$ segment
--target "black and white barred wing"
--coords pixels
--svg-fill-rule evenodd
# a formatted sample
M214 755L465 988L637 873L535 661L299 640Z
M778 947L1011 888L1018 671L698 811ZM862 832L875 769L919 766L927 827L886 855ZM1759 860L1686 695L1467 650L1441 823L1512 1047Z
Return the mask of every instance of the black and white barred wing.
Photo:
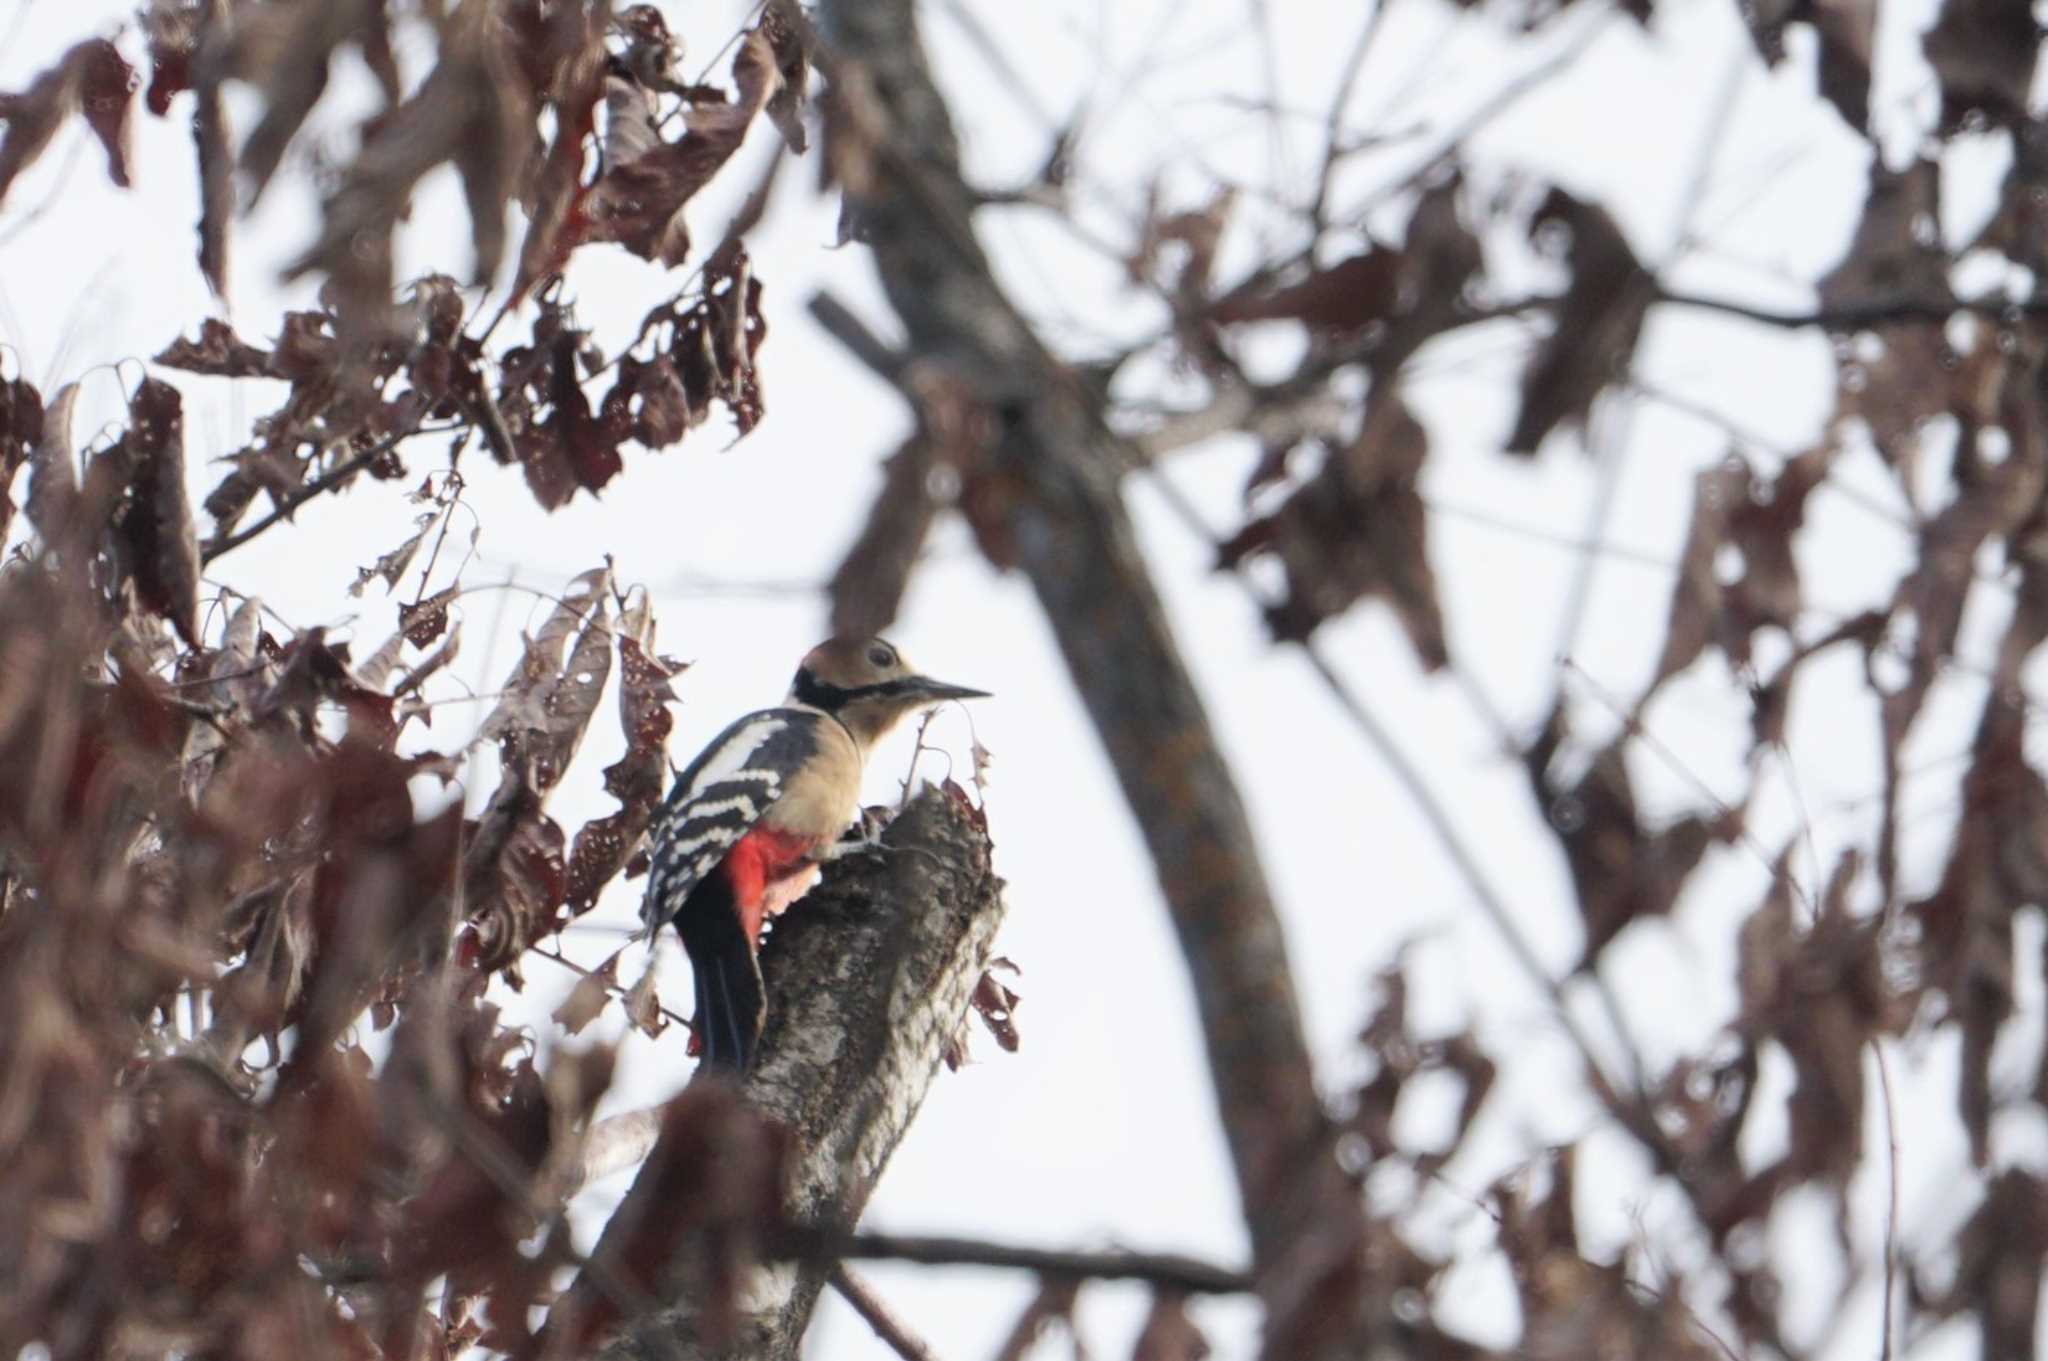
M646 931L651 933L676 916L695 887L763 816L817 748L821 715L793 709L770 709L748 715L729 726L678 777L651 833L649 886L641 909Z

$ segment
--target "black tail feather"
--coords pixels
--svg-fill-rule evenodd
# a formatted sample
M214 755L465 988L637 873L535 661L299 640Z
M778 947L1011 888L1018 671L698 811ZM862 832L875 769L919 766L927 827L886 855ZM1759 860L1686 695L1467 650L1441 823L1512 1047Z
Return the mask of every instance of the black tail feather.
M714 873L699 885L674 922L692 962L695 981L696 1007L693 1024L703 1064L742 1073L750 1069L765 1021L765 993L752 941L748 941L726 895L719 892L723 877Z

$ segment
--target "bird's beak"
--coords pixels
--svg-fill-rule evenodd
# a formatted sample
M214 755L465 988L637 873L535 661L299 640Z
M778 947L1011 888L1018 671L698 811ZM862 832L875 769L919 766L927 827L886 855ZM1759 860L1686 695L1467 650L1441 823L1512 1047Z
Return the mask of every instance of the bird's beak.
M940 682L927 677L918 676L912 678L908 690L920 701L932 703L954 700L962 700L991 697L989 692L967 687Z

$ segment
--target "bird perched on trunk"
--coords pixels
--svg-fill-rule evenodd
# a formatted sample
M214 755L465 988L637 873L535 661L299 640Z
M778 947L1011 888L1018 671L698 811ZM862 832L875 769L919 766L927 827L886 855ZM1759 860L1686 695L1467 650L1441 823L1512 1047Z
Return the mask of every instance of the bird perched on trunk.
M916 673L894 646L882 639L839 637L821 644L805 656L783 705L744 716L720 733L679 775L654 825L650 850L651 868L642 914L648 936L672 921L693 964L696 994L695 1031L704 1062L741 1072L750 1066L765 1019L765 993L756 954L763 924L815 884L821 862L863 843L839 840L858 815L863 765L870 749L906 715L949 700L985 697L982 691L936 681Z

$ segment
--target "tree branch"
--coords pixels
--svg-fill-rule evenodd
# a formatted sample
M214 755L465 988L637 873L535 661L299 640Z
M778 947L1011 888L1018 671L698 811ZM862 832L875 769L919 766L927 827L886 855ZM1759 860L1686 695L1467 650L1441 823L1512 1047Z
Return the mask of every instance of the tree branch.
M1046 1276L1141 1282L1186 1294L1235 1294L1250 1292L1255 1285L1248 1273L1178 1254L1157 1254L1115 1251L1092 1252L1036 1248L961 1237L867 1232L842 1235L799 1232L782 1245L789 1255L800 1260L890 1260L930 1266L980 1266L1031 1271Z
M841 1265L833 1270L830 1280L831 1285L887 1345L906 1361L937 1361L936 1355L925 1341L910 1330L876 1293L866 1280Z
M977 197L963 179L950 116L928 68L911 0L828 0L819 10L839 115L880 130L868 187L850 204L917 361L947 367L990 417L983 465L962 468L984 546L1000 564L1019 566L1031 580L1148 845L1186 957L1268 1314L1267 1348L1273 1355L1320 1356L1351 1329L1363 1272L1364 1214L1355 1185L1338 1167L1305 1042L1280 925L1241 800L1177 648L1121 499L1119 474L1142 460L1104 421L1103 396L1047 351L997 283L971 226Z
M845 857L829 866L824 881L778 922L761 955L770 1008L758 1060L742 1088L750 1103L788 1131L790 1151L783 1214L835 1237L851 1232L894 1149L919 1107L946 1048L960 1034L973 988L987 965L1003 907L985 826L956 788L925 790L883 834L887 855ZM606 1357L688 1358L732 1354L771 1360L795 1357L816 1300L837 1259L818 1257L758 1270L738 1302L740 1319L726 1346L714 1353L700 1337L698 1307L673 1265L650 1289L661 1303L605 1348ZM675 1211L659 1203L661 1177L642 1173L591 1254L592 1266L606 1266L625 1254L638 1227ZM647 1167L658 1172L668 1153L657 1145Z

